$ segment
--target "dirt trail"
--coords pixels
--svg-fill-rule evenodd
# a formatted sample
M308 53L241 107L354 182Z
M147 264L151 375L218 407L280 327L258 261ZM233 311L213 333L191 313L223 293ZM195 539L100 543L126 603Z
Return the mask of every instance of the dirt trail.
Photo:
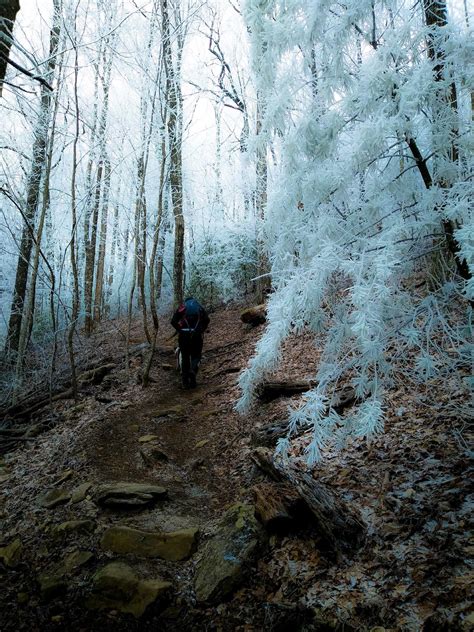
M182 523L196 522L200 525L211 518L227 503L235 500L235 490L230 479L238 458L243 423L233 410L237 389L237 377L248 356L248 347L254 339L247 327L241 324L236 309L219 313L219 324L211 322L211 332L206 335L197 389L183 390L179 374L175 368L172 343L166 340L167 331L162 332L161 353L157 354L153 364L151 386L142 392L138 403L133 403L118 412L111 411L96 424L86 443L87 462L90 469L90 477L98 483L120 481L157 483L169 489L170 501L165 509L135 517L135 523L148 524L164 523L179 512ZM163 454L163 458L155 458L149 453L158 450ZM156 437L150 441L144 440L151 436Z

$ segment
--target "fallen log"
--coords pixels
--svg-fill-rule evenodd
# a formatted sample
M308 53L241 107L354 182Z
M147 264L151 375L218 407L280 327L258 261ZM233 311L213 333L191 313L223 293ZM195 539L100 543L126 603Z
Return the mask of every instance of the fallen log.
M310 511L318 530L329 548L336 553L352 551L363 543L366 527L357 511L349 508L347 504L336 496L327 486L314 480L309 473L297 469L288 463L284 465L274 459L271 451L265 448L257 448L252 454L252 459L256 465L275 480L285 482L295 489Z
M258 396L261 400L270 401L279 397L288 397L308 391L316 385L315 381L301 380L299 381L275 381L263 382L258 389Z
M242 322L256 326L262 324L266 321L266 308L265 304L261 304L247 309L241 312L241 317Z
M279 439L285 437L288 433L288 423L285 421L264 426L253 431L251 435L251 443L255 446L264 446L271 447L276 445ZM352 405L356 402L356 397L355 390L351 387L345 387L335 393L326 412L328 415L330 408L339 414L346 408ZM303 434L308 430L308 426L303 426L298 428L297 432L291 436L295 438Z
M73 397L73 392L72 388L65 388L64 384L53 393L51 397L43 394L19 403L9 408L3 413L5 417L12 418L21 418L26 417L46 406L51 402L55 402L64 399L69 399ZM89 384L97 385L101 383L106 375L116 368L116 363L110 363L97 366L81 373L78 378L79 388Z
M114 363L109 363L104 365L93 368L80 374L78 378L78 382L82 385L91 384L95 385L99 385L103 381L104 377L114 369L117 365Z

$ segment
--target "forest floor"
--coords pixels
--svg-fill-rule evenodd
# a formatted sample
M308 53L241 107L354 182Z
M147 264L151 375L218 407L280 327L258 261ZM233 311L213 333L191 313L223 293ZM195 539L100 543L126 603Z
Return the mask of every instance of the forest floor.
M153 382L144 390L136 378L142 369L143 355L133 355L130 368L118 363L99 385L88 384L81 390L80 399L54 402L53 408L34 413L30 422L39 423L45 415L54 418L54 425L0 459L0 631L73 630L267 631L302 630L425 630L473 630L474 617L469 599L473 576L469 564L474 544L469 538L469 455L467 444L468 371L425 385L397 384L389 394L386 430L370 444L356 439L340 452L330 450L311 474L361 515L368 528L363 547L334 559L327 551L311 519L294 521L285 532L265 534L246 563L239 586L225 598L210 603L196 598L195 581L209 542L222 527L221 518L242 504L253 506L255 486L266 478L251 461L253 430L284 419L289 405L301 402L301 395L259 403L252 413L242 418L233 409L239 394L237 376L247 364L264 326L253 328L239 321L240 308L234 307L212 313L197 389L183 390L175 366L170 326L163 325L151 373ZM123 581L160 579L172 585L158 589L141 617L123 613L118 600L99 610L90 595L99 589L97 571L117 559L131 567L136 578L118 577L125 592ZM184 559L163 559L140 554L143 539L138 538L138 553L113 552L103 536L114 525L156 533L176 533L185 548L192 541ZM319 353L309 333L287 341L276 378L307 379L314 374ZM138 483L165 487L168 498L157 501L145 492L146 507L100 505L102 485L120 482ZM83 350L89 360L113 357L121 343L115 329L103 329ZM292 450L297 461L309 438L303 434ZM138 319L132 331L134 345L144 341Z

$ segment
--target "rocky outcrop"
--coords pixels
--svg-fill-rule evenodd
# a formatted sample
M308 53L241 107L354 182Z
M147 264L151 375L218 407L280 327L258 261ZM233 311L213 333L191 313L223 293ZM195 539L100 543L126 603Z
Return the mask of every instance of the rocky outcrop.
M242 583L249 568L256 556L257 551L264 538L263 530L254 515L254 508L249 505L238 504L230 508L223 516L214 535L204 546L196 568L195 585L196 598L200 602L207 602L216 603L226 598Z
M122 554L132 554L144 557L157 557L171 561L178 561L188 558L195 550L199 533L197 527L170 532L148 532L124 526L115 526L106 530L101 541L101 546L106 550Z
M149 484L121 482L100 486L95 494L95 502L102 507L123 508L146 507L155 504L157 501L166 499L168 495L166 489L160 486Z
M159 578L150 580L140 580L130 566L120 562L111 562L94 574L92 591L86 602L87 607L93 609L113 609L125 613L130 613L138 618L143 614L148 606L163 596L169 591L171 584Z

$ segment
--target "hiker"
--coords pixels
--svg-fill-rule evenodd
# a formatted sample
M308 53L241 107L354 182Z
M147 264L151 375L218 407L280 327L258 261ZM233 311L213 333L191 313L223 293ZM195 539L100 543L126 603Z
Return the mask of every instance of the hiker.
M207 328L209 323L209 317L207 313L197 300L192 297L188 297L177 309L172 317L171 324L178 333L178 342L181 355L181 367L183 386L186 388L192 388L196 387L196 378L201 358L203 343L203 335Z

